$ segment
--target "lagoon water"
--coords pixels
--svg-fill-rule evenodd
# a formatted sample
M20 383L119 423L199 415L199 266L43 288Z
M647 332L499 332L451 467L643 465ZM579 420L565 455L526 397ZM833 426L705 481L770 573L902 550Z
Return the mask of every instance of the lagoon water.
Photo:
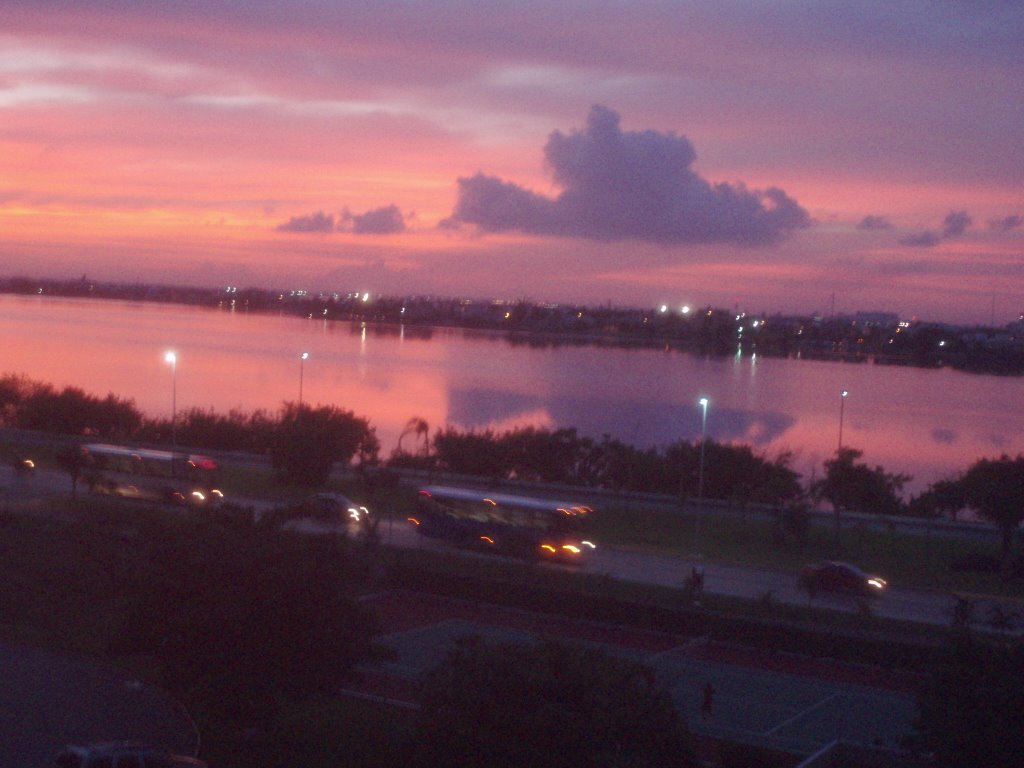
M749 443L760 453L794 452L793 466L808 480L837 449L842 421L842 445L862 450L866 463L913 476L905 490L914 494L938 479L954 476L979 458L1024 452L1024 380L937 370L770 358L703 358L677 352L573 346L542 348L511 344L502 336L457 330L366 326L322 320L142 303L0 296L0 374L13 373L60 386L73 385L100 396L110 393L133 400L146 414L170 415L173 389L179 412L192 407L276 411L284 401L302 399L309 404L333 404L367 418L376 429L386 458L411 417L425 418L432 430L448 425L478 429L530 425L574 428L595 438L607 434L643 448L701 435L700 396L708 396L707 435L715 440ZM176 372L163 360L166 350L177 352ZM407 436L403 447L412 450L415 436ZM850 391L841 409L840 390Z

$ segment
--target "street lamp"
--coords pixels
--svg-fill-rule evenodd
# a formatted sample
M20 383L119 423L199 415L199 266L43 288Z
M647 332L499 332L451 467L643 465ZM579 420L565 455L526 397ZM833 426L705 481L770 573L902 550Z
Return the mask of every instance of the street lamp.
M301 410L303 399L303 384L304 362L309 356L309 352L302 352L300 356L300 371L299 390L298 403Z
M164 358L165 362L171 365L172 369L172 446L176 446L176 353L173 351L167 351Z
M701 440L699 462L698 487L698 508L697 525L698 531L700 526L700 520L703 510L704 467L705 461L706 426L707 420L707 413L709 401L708 397L701 397L698 402L702 409L702 423Z
M843 422L844 406L845 400L849 393L847 389L842 389L840 393L840 405L839 428L838 450L837 454L841 452L842 448Z
M703 496L704 468L704 462L706 435L707 412L709 401L707 397L701 397L698 402L702 409L702 423L701 444L699 470L698 485L698 500L702 502Z

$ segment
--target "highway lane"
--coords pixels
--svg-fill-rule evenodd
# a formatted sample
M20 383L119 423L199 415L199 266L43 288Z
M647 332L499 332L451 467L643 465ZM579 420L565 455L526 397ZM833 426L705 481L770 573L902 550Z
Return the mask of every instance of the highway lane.
M601 546L590 554L584 567L591 573L603 574L622 581L682 588L695 566L704 570L704 592L749 599L767 599L778 602L855 613L863 610L860 599L853 596L825 594L810 600L806 592L797 588L797 573L750 567L708 560L700 557L687 557L630 549ZM954 595L936 590L910 589L890 586L883 595L869 601L869 610L876 616L941 626L950 626L956 602ZM451 545L420 536L413 526L395 521L384 521L379 532L383 542L396 546L451 551Z
M682 588L693 567L704 568L706 592L750 599L767 599L778 602L855 613L863 610L860 599L842 595L820 594L810 601L806 592L797 589L795 573L709 560L698 556L690 557L630 549L601 546L588 558L586 569L618 580ZM951 624L957 600L953 594L937 590L911 589L891 584L885 594L869 602L869 610L876 616L947 627ZM14 504L69 492L69 479L66 473L56 470L39 469L31 476L16 475L9 466L0 470L0 502ZM397 519L383 520L380 532L383 542L404 547L423 547L450 551L450 545L420 537L413 526ZM1013 600L1002 604L996 599L980 599L975 606L975 617L983 623L998 606L1011 605L1005 612L1014 613ZM241 504L259 510L273 506L268 502L258 499L234 499ZM1019 633L1024 629L1024 610L1018 610L1013 629Z

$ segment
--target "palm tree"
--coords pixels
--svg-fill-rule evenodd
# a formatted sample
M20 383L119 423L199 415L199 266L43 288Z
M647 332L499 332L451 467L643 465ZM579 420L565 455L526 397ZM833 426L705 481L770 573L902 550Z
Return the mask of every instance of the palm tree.
M407 422L399 436L395 454L403 454L402 442L405 437L410 434L415 434L418 440L421 436L423 440L423 447L422 452L425 457L429 452L429 425L427 421L419 417L412 417Z

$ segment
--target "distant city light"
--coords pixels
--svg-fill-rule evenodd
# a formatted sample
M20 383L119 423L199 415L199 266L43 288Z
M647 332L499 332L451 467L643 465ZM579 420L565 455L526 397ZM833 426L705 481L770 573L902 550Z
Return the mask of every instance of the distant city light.
M662 304L659 309L660 313L665 313L668 311L668 307L666 304Z
M364 302L368 302L370 295L367 291L366 293L363 293L361 300Z
M689 314L692 308L688 305L683 305L681 309L682 314Z

